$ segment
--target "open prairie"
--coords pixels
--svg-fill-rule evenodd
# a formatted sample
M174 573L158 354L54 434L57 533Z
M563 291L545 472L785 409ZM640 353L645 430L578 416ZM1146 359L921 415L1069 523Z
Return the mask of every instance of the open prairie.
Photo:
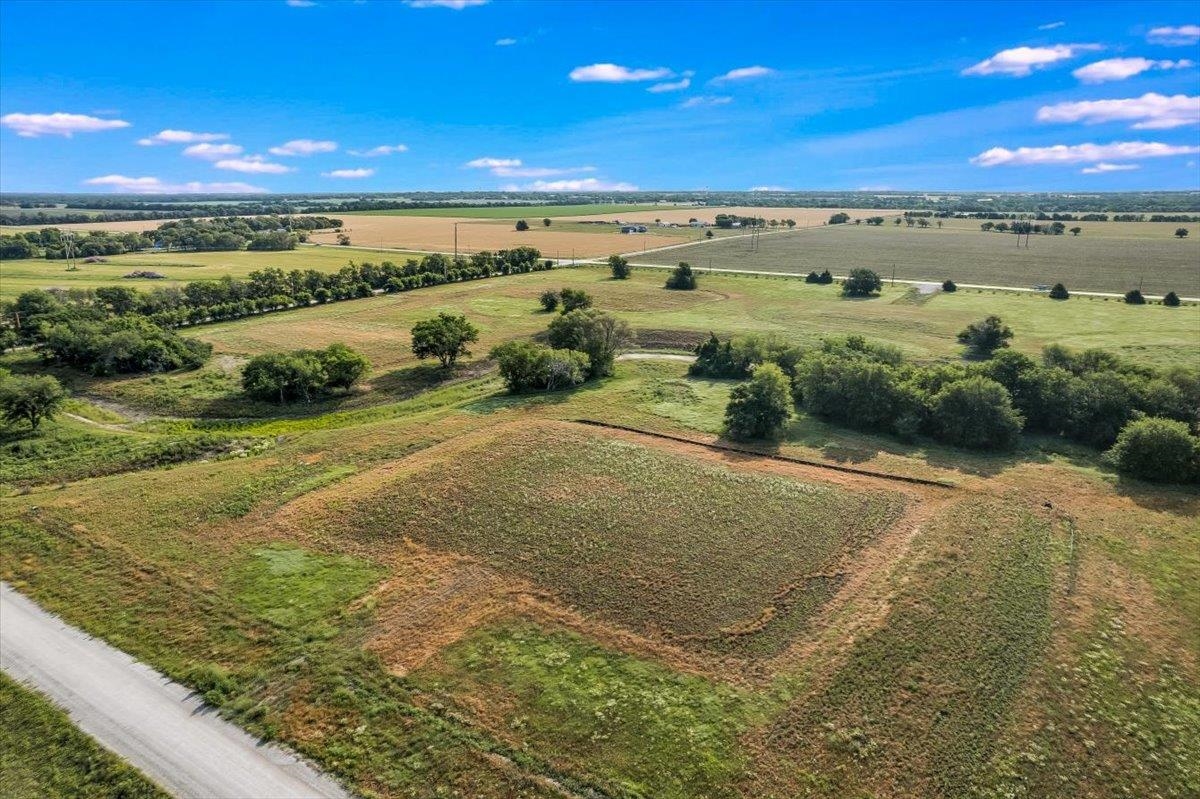
M886 224L878 228L848 224L810 230L764 234L753 249L746 239L710 242L648 254L644 262L671 265L688 260L694 267L799 273L828 270L839 276L859 267L871 268L887 278L895 268L896 278L1021 287L1062 282L1070 289L1121 293L1140 286L1144 293L1158 295L1174 290L1181 296L1200 297L1200 237L1177 239L1171 234L1177 225L1165 223L1095 223L1079 223L1085 230L1080 236L1031 235L1028 247L1017 247L1016 235L980 231L978 223L966 228L959 219L951 227L920 229Z

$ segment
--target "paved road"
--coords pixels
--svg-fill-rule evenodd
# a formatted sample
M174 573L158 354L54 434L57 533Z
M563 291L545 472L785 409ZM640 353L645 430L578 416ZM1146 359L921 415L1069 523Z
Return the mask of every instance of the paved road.
M15 680L38 689L67 711L74 722L102 745L123 757L174 796L190 799L290 799L298 797L321 799L349 799L346 791L281 747L266 745L220 718L185 688L121 652L52 616L0 581L0 668Z

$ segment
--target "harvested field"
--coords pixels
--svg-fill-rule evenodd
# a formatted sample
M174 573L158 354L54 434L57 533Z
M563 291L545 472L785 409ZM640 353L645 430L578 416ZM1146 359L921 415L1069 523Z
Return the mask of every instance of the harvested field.
M470 218L344 214L340 216L344 224L343 231L349 234L353 245L453 252L455 242L454 223L458 221L458 247L460 253L505 249L521 246L537 247L545 258L589 258L678 242L678 238L655 234L652 227L647 234L625 235L609 228L602 232L582 231L559 231L553 226L543 227L540 216L532 214L528 217L530 230L518 232L511 221L493 221ZM336 245L338 234L331 231L312 233L309 241Z
M888 278L894 269L896 278L1021 287L1062 282L1070 289L1123 293L1140 285L1146 294L1161 294L1173 290L1183 296L1200 297L1200 238L1179 240L1168 234L1150 238L1098 236L1031 236L1030 246L1018 248L1016 235L982 232L977 228L911 229L886 225L880 228L843 225L762 236L756 249L751 249L745 240L715 241L650 254L634 260L669 265L688 260L694 267L799 273L828 269L839 276L859 267L871 268ZM1145 230L1151 223L1110 223L1106 231Z

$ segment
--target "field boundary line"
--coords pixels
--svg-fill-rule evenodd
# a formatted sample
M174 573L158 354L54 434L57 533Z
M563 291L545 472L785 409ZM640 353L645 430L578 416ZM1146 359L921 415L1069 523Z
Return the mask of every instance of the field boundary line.
M622 431L699 446L718 451L724 451L756 456L773 460L820 468L857 475L949 489L956 489L960 487L947 481L877 471L768 452L726 444L718 441L707 442L677 435L646 430L629 426L582 418L571 420L579 424Z

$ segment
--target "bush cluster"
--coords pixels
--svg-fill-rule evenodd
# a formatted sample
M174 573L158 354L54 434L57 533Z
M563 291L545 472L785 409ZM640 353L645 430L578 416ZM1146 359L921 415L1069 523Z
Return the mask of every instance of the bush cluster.
M998 451L1014 446L1022 429L1061 436L1098 448L1110 447L1132 421L1153 418L1178 422L1185 431L1200 420L1200 372L1180 367L1162 370L1130 363L1102 350L1072 351L1058 345L1047 346L1039 359L1005 349L986 362L922 365L909 363L897 348L870 343L858 336L826 340L819 346L805 350L763 337L743 336L722 343L713 336L700 346L692 374L741 378L754 372L760 363L775 363L790 377L794 401L809 413L856 429L892 434L906 439L921 433L955 446Z
M199 368L211 354L211 344L182 337L139 316L125 316L102 320L74 319L48 325L38 348L44 360L68 365L99 375L145 372L163 372L183 368Z
M589 371L588 357L581 352L568 349L556 349L528 341L514 340L493 348L489 356L497 361L500 373L509 391L515 393L545 390L549 391L577 386L587 378Z
M341 343L334 343L322 350L300 350L284 353L268 353L254 357L243 367L242 378L243 390L252 397L282 404L299 400L308 402L320 394L347 390L369 371L369 363L365 357Z

